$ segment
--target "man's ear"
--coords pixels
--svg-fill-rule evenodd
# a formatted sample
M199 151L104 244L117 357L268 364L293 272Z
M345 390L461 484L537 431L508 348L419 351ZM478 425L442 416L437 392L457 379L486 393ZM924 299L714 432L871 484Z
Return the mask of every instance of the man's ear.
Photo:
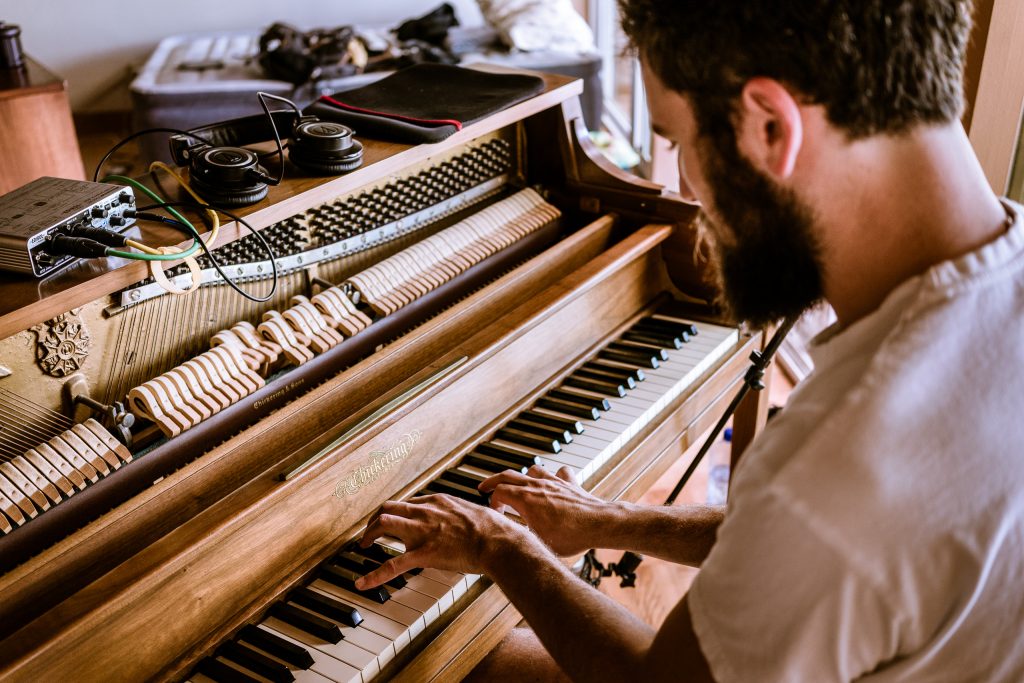
M740 115L737 130L737 143L740 150L756 168L778 180L786 179L792 174L803 142L803 125L799 106L792 94L779 82L769 78L760 77L749 80L745 85L740 96Z

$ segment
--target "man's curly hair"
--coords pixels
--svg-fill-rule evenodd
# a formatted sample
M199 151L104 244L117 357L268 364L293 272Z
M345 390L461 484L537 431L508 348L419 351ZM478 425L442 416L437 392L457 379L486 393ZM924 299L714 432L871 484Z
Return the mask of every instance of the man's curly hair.
M962 76L971 23L972 0L700 0L619 0L624 31L653 71L671 89L691 95L701 126L726 112L746 81L759 75L776 79L796 91L805 103L823 105L831 123L854 139L880 133L899 134L918 124L949 123L960 116L963 101Z

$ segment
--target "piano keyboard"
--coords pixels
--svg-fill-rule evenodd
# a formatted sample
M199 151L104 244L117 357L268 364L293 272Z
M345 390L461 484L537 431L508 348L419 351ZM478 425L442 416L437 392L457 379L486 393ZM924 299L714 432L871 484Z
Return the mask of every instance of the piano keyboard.
M495 432L490 440L480 443L455 466L427 485L419 494L445 493L486 505L489 499L477 490L477 484L493 474L510 468L524 472L536 463L554 473L562 466L570 466L583 484L738 341L737 329L687 321L658 314L642 319L565 378L560 384ZM267 612L261 622L243 627L236 636L198 664L189 680L198 683L240 681L367 682L473 586L480 576L429 569L415 569L374 590L358 591L353 582L405 549L398 539L383 538L367 549L350 544L315 570L312 581L290 592Z

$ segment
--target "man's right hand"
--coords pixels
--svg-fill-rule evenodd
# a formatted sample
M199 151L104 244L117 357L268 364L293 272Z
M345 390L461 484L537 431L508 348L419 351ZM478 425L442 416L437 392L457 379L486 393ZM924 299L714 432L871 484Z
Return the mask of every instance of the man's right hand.
M610 535L624 511L624 505L603 500L589 493L573 482L572 471L564 466L555 477L543 468L535 465L525 474L511 470L494 475L481 483L478 489L491 495L491 506L499 510L504 506L512 508L535 533L556 553L563 556L575 555L593 547L609 547L603 543Z

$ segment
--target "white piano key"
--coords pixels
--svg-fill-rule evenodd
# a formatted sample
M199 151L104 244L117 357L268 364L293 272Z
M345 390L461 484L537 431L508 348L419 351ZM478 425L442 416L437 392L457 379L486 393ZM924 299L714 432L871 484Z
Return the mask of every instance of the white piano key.
M356 628L366 628L391 641L396 652L409 644L410 637L405 625L380 614L379 612L368 607L364 611L364 603L371 602L321 580L317 580L309 586L314 589L335 598L348 605L357 608L363 617L363 622Z
M391 596L390 602L396 602L410 608L421 614L423 619L424 625L428 625L438 618L440 613L436 601L431 598L412 589L407 586L400 589L385 586Z
M308 669L302 669L280 659L250 643L244 645L259 653L288 668L297 683L361 683L361 676L357 670L338 661L325 656L317 657L314 653L314 665ZM238 667L262 680L263 677L239 663ZM227 661L220 657L221 661Z
M343 640L332 648L335 654L328 653L316 646L302 641L302 632L286 624L276 627L264 623L256 627L267 631L306 650L313 657L313 664L309 669L330 680L340 683L360 683L370 676L364 676L364 668L370 665L372 671L371 676L379 670L375 657L368 652L359 649ZM349 658L362 662L363 666L355 666L341 658L336 654L347 654ZM247 642L247 645L270 656L272 656ZM288 665L291 670L296 673L294 666Z
M423 576L419 575L406 575L407 586L434 599L438 605L439 611L443 613L446 610L453 604L454 600L453 592L450 586L446 585Z
M343 638L338 644L330 643L272 616L265 619L261 624L284 636L299 642L307 648L315 648L326 654L361 670L365 681L375 675L381 666L391 660L396 655L391 641L365 628L339 625Z
M422 613L393 600L389 600L383 603L379 603L364 597L318 580L313 585L323 590L328 586L334 590L337 597L347 603L356 607L365 618L367 610L390 619L406 627L409 638L414 637L425 628L425 624Z
M451 587L453 592L453 599L458 600L468 589L471 584L467 577L470 576L464 574L431 568L424 568L420 575Z
M332 683L329 679L311 670L302 670L289 667L296 683ZM216 660L259 681L269 683L269 679L266 678L240 664L238 664L223 657L217 656Z

